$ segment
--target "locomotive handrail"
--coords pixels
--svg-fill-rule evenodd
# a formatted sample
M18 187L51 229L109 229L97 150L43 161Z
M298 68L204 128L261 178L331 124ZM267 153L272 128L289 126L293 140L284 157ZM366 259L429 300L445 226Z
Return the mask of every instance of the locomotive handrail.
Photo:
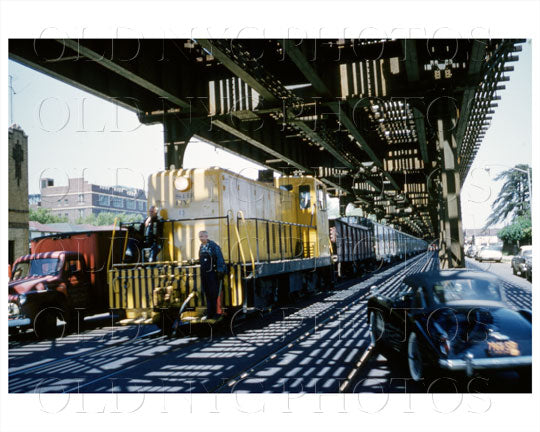
M256 235L258 239L258 226L257 222L264 222L272 224L277 224L281 228L282 225L293 227L305 228L310 229L316 229L317 227L313 225L302 224L269 219L254 217L244 218L244 221L255 221L256 230L257 234ZM269 245L270 245L268 229L266 231L267 256L267 261L272 261L270 257ZM280 254L282 260L283 256L281 240L281 232L280 235ZM259 257L258 242L257 245L257 262L259 262ZM292 243L290 245L291 250L291 254L294 258L294 252L292 249ZM292 242L292 237L291 236L290 242ZM308 240L308 244L310 243Z
M247 221L252 220L274 223L278 224L295 226L300 227L311 228L316 229L316 226L312 225L300 224L298 223L288 222L276 220L261 218L253 217L249 217L247 218L243 218Z
M128 239L129 235L129 231L127 229L126 232L124 241L122 257L122 261L124 261L125 257L125 255L127 247ZM121 229L121 224L120 227Z
M109 250L109 252L107 260L107 273L109 272L111 264L113 247L114 245L114 240L116 231L116 227L118 219L117 216L114 220L113 228L111 238L111 242Z
M216 220L227 219L227 237L229 256L229 265L231 262L230 237L229 224L229 212L233 212L230 209L226 216L199 217L193 218L169 219L163 219L159 222L171 224L171 232L169 236L169 254L172 258L168 261L156 261L149 263L145 262L133 263L127 263L113 264L113 266L132 266L133 264L140 265L147 265L170 264L170 262L174 261L178 263L182 262L181 256L181 250L179 251L180 259L174 260L174 222L185 222L205 220ZM119 228L133 226L141 224L145 222L119 222ZM124 260L128 237L127 232L124 247L124 253L122 257L122 261Z
M254 257L252 252L250 243L249 238L249 233L246 226L246 220L242 211L240 209L237 213L237 224L238 224L240 220L244 223L244 226L246 231L246 235L248 246L249 251L252 265L252 271L254 275L255 268L255 264Z
M237 239L240 256L241 259L244 266L246 262L245 257L241 243L240 235L239 233L238 226L233 224L235 232ZM234 218L234 213L232 209L227 210L227 216L228 216L230 212L232 214L232 218Z

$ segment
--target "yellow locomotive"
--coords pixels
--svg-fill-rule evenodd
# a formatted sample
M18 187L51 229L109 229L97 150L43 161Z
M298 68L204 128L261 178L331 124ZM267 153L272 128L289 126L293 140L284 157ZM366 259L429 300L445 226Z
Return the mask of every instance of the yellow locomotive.
M148 186L148 205L158 207L163 223L162 248L157 262L111 263L108 275L110 307L125 312L123 323L155 323L167 328L175 321L198 323L206 311L205 297L201 290L200 271L198 260L199 244L198 231L206 230L210 238L220 245L228 270L222 281L217 311L230 316L239 309L246 311L267 308L303 291L315 291L319 285L331 282L332 264L325 186L320 180L310 176L287 176L275 178L267 173L256 181L221 168L204 169L182 169L161 171L150 176ZM116 235L125 237L124 254L128 242L129 230L119 230Z

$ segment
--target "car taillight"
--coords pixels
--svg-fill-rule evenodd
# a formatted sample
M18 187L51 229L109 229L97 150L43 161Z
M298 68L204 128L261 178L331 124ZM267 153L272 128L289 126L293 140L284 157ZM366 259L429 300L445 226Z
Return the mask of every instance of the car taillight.
M450 341L446 336L445 338L444 336L440 338L440 344L439 348L442 354L447 355L449 354L451 349Z

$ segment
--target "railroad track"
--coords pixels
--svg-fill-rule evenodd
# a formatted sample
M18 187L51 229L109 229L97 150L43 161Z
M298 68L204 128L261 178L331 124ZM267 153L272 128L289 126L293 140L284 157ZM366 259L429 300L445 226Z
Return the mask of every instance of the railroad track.
M147 358L114 370L91 380L78 383L68 388L64 386L62 391L66 393L79 392L83 389L120 375L144 364L148 365L159 358L183 351L189 352L196 343L196 349L200 352L208 348L216 350L215 340L208 340L197 338L172 339L154 338L155 342L148 344L148 340L161 332L157 331L141 335L134 343L126 345L127 341L61 359L15 371L8 377L20 380L25 373L35 376L35 372L40 372L40 376L46 376L62 370L62 368L71 368L82 373L92 367L102 368L100 361L106 362L111 358L126 358L136 356L143 350L155 350L153 354ZM298 316L288 316L293 324L286 334L282 335L287 340L261 360L239 373L222 380L223 385L215 386L211 391L220 391L234 379L251 373L301 341L336 318L355 308L365 297L374 279L390 289L404 277L403 270L420 268L413 263L422 263L429 254L424 254L374 274L370 274L361 280L362 288L355 287L358 281L348 281L342 284L340 288L329 295L325 292L322 297L327 300L330 296L330 303L339 308L336 312L309 306L299 311L296 315L304 314L319 323L312 329L306 329L305 325L297 325ZM259 332L250 330L244 334L240 333L249 324L249 320L235 328L241 337L253 335L255 340L260 339L260 334L271 333L277 328L282 326L281 322L265 325ZM23 391L29 385L23 380L20 382L10 383L10 392ZM234 338L228 337L221 340L226 341ZM265 344L264 337L260 343Z
M363 308L365 301L370 294L368 289L360 291L362 292L351 295L355 298L347 297L347 303L339 310L324 317L318 317L321 319L318 324L308 331L304 332L292 340L276 349L254 364L246 368L227 379L217 386L213 388L210 392L219 392L234 388L240 382L260 371L268 364L276 361L279 356L282 356L299 344L311 337L317 332L322 332L327 325L337 319L353 310L359 305ZM403 278L408 274L418 271L424 271L433 268L436 263L432 255L428 255L427 261L423 263L423 254L406 262L401 263L383 272L383 274L388 273L392 273L378 288L379 292L383 293L398 289ZM371 345L361 357L360 362L364 362L367 358L371 350ZM396 270L396 266L401 268ZM351 375L346 382L351 378Z

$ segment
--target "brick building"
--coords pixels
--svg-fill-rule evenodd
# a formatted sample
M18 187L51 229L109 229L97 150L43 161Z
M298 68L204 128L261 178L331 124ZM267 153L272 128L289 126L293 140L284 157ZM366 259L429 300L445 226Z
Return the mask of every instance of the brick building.
M146 216L146 196L144 190L121 186L107 187L89 183L82 178L70 178L67 186L55 186L53 179L45 178L41 180L40 190L41 194L39 206L50 209L52 214L68 218L69 222L75 222L92 214L96 215L103 212L134 214L140 214L142 218Z
M17 258L28 253L29 247L29 228L28 181L28 137L24 132L21 127L17 125L9 126L8 137L8 250L8 257L10 265Z

